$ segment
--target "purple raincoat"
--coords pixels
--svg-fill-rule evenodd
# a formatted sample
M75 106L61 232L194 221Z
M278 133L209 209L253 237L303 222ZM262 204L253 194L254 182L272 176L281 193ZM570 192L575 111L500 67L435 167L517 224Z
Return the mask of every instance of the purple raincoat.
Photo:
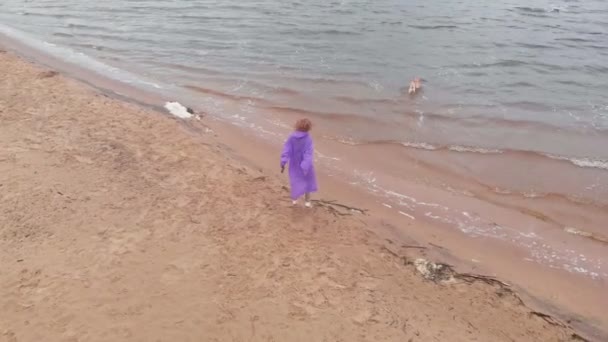
M291 189L291 197L294 201L307 193L317 192L317 183L313 163L314 149L312 139L307 132L296 131L291 134L285 143L283 151L281 155L281 168L289 162L289 174Z

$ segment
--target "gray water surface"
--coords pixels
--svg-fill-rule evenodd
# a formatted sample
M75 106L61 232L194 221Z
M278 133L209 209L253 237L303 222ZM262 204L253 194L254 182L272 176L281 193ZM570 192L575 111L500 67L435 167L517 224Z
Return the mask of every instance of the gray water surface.
M521 126L509 127L510 123L540 123L556 131L563 128L579 130L586 135L600 135L608 129L608 2L601 0L518 0L496 1L446 0L382 0L302 1L116 0L96 1L74 0L3 0L0 6L0 23L29 33L47 42L80 51L101 61L170 84L180 86L195 85L230 94L268 100L281 106L316 112L333 112L391 122L408 112L461 120L484 118L511 131ZM416 74L425 79L425 93L414 99L403 96L403 89ZM383 132L365 135L366 140L387 139ZM425 141L423 133L410 131L417 141ZM511 148L534 145L534 141L527 141ZM451 134L447 129L445 136L463 136L461 131Z

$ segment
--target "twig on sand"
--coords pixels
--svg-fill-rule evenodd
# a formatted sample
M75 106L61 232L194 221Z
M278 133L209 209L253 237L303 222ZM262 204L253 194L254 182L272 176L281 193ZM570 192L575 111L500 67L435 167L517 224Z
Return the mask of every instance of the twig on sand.
M353 214L349 213L345 213L341 212L333 207L329 206L325 206L330 212L331 213L335 216L337 215L342 216L349 216Z
M475 274L467 273L456 273L454 277L459 278L465 280L465 281L469 280L480 280L490 284L498 284L505 287L510 287L510 285L493 277Z
M402 248L406 248L419 249L426 249L428 248L424 246L412 245L401 245Z
M535 311L531 311L530 314L536 316L540 317L548 323L554 325L563 326L561 327L566 327L567 325L550 315L541 312Z
M382 250L386 251L387 252L393 256L397 258L401 257L396 253L385 246L382 246Z
M429 245L430 245L437 248L442 249L447 249L444 247L433 243L429 243Z
M357 212L363 214L364 214L369 210L350 206L339 203L334 200L312 200L312 202L316 203L316 204L324 207L329 208L333 207L334 211L336 207L348 210L350 212ZM341 215L348 215L350 214L346 214L338 212Z

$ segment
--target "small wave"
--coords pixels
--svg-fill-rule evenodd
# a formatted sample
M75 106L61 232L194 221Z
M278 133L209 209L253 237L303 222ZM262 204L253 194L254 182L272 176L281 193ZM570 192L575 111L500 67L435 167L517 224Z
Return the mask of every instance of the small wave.
M472 71L468 72L464 72L463 75L475 77L480 77L488 75L488 73L481 71Z
M313 111L294 107L282 106L269 103L263 107L267 110L277 112L281 114L290 114L300 116L311 117L340 122L345 122L349 123L358 122L368 124L372 123L376 125L382 125L373 118L363 116L349 113L329 112ZM358 145L358 143L354 143L354 145ZM331 140L336 140L335 138Z
M504 152L503 150L471 146L455 145L434 145L429 143L423 142L411 142L381 141L371 141L373 142L361 143L349 143L352 145L370 145L393 144L397 144L405 147L430 151L448 151L464 153L493 154L499 154Z
M384 25L401 25L404 23L401 21L395 20L397 21L382 21L381 24Z
M58 37L72 38L75 37L71 34L60 32L56 32L51 35Z
M603 73L608 73L608 67L601 66L597 65L586 65L585 68L592 72Z
M183 87L190 90L194 91L198 93L209 95L220 97L235 101L249 101L257 103L267 103L264 99L242 95L232 94L227 93L212 89L204 88L199 86L191 85L184 85Z
M592 40L581 38L577 38L573 37L575 38L557 38L554 40L559 41L577 42L585 43L583 42L594 42L594 40Z
M557 80L554 82L566 85L571 85L579 87L585 87L588 85L572 80Z
M80 29L96 31L100 31L102 32L107 31L111 28L104 26L89 24L69 23L65 27L72 29Z
M460 67L467 68L477 68L500 67L515 67L524 66L528 64L528 63L521 61L517 60L513 60L507 59L509 60L501 60L496 62L490 63L481 63L467 64L459 65Z
M369 104L373 105L394 104L397 102L395 99L362 99L345 96L334 96L333 99L345 103L357 105Z
M517 82L506 84L505 85L506 87L513 88L520 88L524 87L533 88L537 86L533 84L528 82L522 81L518 82Z
M608 46L598 45L587 45L588 48L590 48L598 50L608 50Z
M596 241L604 243L608 243L608 237L598 234L593 233L586 231L573 227L565 227L564 230L565 232L573 235L577 235L583 237Z
M408 142L402 142L401 145L412 148L427 150L433 151L439 149L439 147L437 147L431 144L426 143Z
M552 111L552 107L548 106L544 104L530 101L519 101L515 102L503 102L501 103L503 106L510 107L539 112L547 112Z
M0 23L0 34L6 35L7 39L16 41L34 50L62 60L68 59L71 64L85 69L94 71L99 74L110 79L137 86L143 86L147 88L151 86L157 89L164 88L156 84L137 74L111 66L83 53L64 46L60 46L40 40L36 37L25 32Z
M556 49L556 47L549 45L543 44L525 43L518 43L517 46L533 49Z
M72 18L74 17L70 15L54 14L45 13L33 12L22 12L21 15L25 16L44 17L46 18L49 17L57 19L67 19Z
M577 235L585 237L591 237L592 235L591 233L571 227L568 227L564 228L564 231L570 234Z
M318 30L298 28L299 29L288 29L282 30L278 33L293 36L299 36L297 35L306 36L328 35L337 36L357 36L362 34L356 31L346 30L329 29L323 30Z
M447 149L451 151L460 152L478 153L481 154L499 154L504 152L502 150L494 149L490 149L478 147L461 146L457 145L452 145L447 147Z
M546 11L546 10L542 8L524 7L520 6L516 6L515 9L522 12L533 13L545 13Z
M408 27L425 30L442 29L454 29L458 28L458 26L452 25L408 25Z
M570 157L533 151L487 148L474 146L454 145L435 145L424 142L408 142L385 140L362 142L358 142L351 140L347 142L340 140L336 141L353 146L364 145L399 145L404 147L429 151L448 151L462 153L472 153L484 155L493 154L493 155L510 153L511 154L522 154L529 155L567 162L582 168L592 168L608 170L608 161L598 159L575 157Z
M74 32L75 35L82 38L88 38L97 40L101 40L105 42L112 42L116 41L128 43L132 43L135 42L145 44L151 44L156 43L152 37L148 38L144 38L136 36L128 36L122 35L118 33L112 34L107 34L107 33L113 33L105 29L103 32L108 32L103 33L95 31L95 33L78 32Z
M575 158L562 156L551 154L542 154L548 157L557 160L567 161L577 166L587 168L596 168L606 170L608 170L608 161L604 160L595 159L587 158Z
M157 61L156 64L160 66L187 72L190 73L202 74L206 76L211 75L226 75L227 73L218 70L196 66L192 66L181 64L167 62Z
M291 88L279 86L275 86L277 87L272 87L273 92L281 95L292 96L296 96L300 94L300 92Z

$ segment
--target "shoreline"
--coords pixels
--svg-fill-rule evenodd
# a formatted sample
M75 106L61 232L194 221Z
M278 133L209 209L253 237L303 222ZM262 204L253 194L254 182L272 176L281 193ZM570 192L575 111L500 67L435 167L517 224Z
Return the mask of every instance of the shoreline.
M272 165L273 155L269 153L266 155L260 152L260 145L264 146L264 142L259 141L260 144L254 145L243 142L255 137L250 135L244 137L242 131L229 126L224 123L208 120L204 122L210 126L220 137L221 144L229 146L234 149L233 155L246 155L259 157L256 164L268 165ZM349 188L347 184L341 184L331 177L323 176L324 182L327 186L328 191L323 193L334 195L340 199L347 198L352 199L353 205L358 205L362 204L366 207L374 207L374 216L379 216L370 220L375 224L381 222L388 222L386 225L396 227L404 225L402 217L397 213L382 212L381 203L375 203L375 201L369 198L361 198L361 194L355 189ZM435 235L432 233L414 232L410 229L404 229L398 227L399 232L394 235L409 236L414 236L421 241L428 242L429 235ZM441 232L445 238L450 235L458 235L448 232L443 228L432 227L427 223L420 223L416 220L416 224L425 228L433 229L434 233ZM463 237L451 236L446 239L453 239L448 245L458 244L462 243L461 249L469 249L470 246L477 244L463 243ZM456 261L462 258L463 254L470 258L471 253L459 253L463 250L454 252L460 257L456 259L452 256L446 256ZM270 173L275 178L276 171L269 167L261 167L265 174ZM475 270L479 267L475 265L466 265L466 262L461 262L461 267L469 267ZM483 266L478 268L488 271L493 267ZM442 254L441 250L431 252L431 253ZM192 130L192 125L184 124L186 128L190 127ZM145 104L145 100L137 105ZM251 162L251 157L249 157L247 161ZM483 253L478 250L474 253ZM454 251L453 247L448 250ZM273 145L269 144L267 149ZM412 223L407 223L408 227ZM130 98L127 94L126 99ZM491 251L492 247L487 249Z

